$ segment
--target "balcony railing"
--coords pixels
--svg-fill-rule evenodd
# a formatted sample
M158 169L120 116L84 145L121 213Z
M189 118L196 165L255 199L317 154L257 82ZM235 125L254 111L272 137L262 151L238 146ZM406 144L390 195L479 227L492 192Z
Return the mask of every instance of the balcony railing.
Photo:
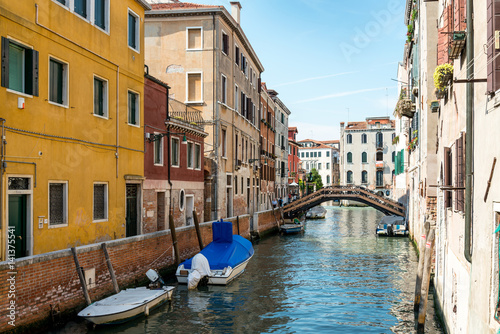
M199 126L203 126L205 122L202 116L202 112L199 110L194 108L174 99L169 98L169 118L174 119L190 124Z

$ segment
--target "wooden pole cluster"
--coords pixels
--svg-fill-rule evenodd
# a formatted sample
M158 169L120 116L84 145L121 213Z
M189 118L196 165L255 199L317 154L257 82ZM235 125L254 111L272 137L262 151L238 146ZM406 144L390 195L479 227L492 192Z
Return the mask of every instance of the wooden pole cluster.
M195 209L193 212L193 214L194 222L196 231L199 244L200 250L201 251L204 247L201 232L198 217Z
M75 247L72 247L71 250L73 254L74 260L76 267L77 272L79 277L82 289L87 305L89 305L92 303L90 298L86 284L82 267L80 267L79 261L77 255Z
M422 275L421 286L420 299L417 316L417 320L415 324L416 329L418 334L423 334L424 332L426 316L428 298L432 265L432 256L434 251L435 239L435 229L430 228L427 239L425 245L424 254L421 254L421 257L424 257L423 271Z
M173 216L172 210L169 215L169 227L171 232L172 240L174 248L176 262L176 266L180 264L180 258L177 241L175 226Z
M424 226L424 233L421 237L419 245L419 260L417 272L415 290L414 308L415 324L418 319L418 311L420 303L421 297L421 287L422 279L424 264L424 255L425 251L426 239L429 234L430 225L427 221Z
M107 249L106 243L102 243L101 246L103 250L106 261L110 274L115 292L118 293L120 292L119 285L118 285L114 270L111 262L109 256Z

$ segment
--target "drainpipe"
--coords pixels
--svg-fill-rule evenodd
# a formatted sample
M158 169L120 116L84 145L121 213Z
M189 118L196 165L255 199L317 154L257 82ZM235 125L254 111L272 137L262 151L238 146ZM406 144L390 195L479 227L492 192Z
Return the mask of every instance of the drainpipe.
M216 95L217 91L217 76L218 66L216 56L217 58L217 49L216 45L217 41L215 13L212 13L213 25L213 82L214 82L212 95L213 97L213 106L215 114L215 126L213 140L213 144L216 162L215 174L214 191L213 195L214 199L212 204L213 208L212 219L217 220L218 218L218 182L219 184L218 175L219 177L218 169L220 166L220 159L218 147L219 141L219 130L220 125L219 112L219 106L217 103L217 99ZM227 133L226 136L227 139Z
M169 204L169 213L172 212L172 199L173 185L171 181L171 147L170 132L170 128L168 124L167 126L167 153L168 177L168 181L170 188L170 192L169 197L170 195ZM166 122L170 122L169 109L169 88L166 88Z
M473 31L474 27L473 16L473 0L467 0L466 5L467 40L466 45L466 63L470 64L467 69L466 104L466 165L465 214L465 228L464 251L464 255L467 261L471 263L472 259L471 234L472 226L472 195L473 143L473 105L474 88L472 80L474 76L474 36Z
M5 137L4 124L6 120L2 118L0 118L1 126L2 126L0 136L0 230L4 228L3 220L3 211L4 213L3 207L4 203L3 198L3 180L5 168L4 164L4 160L5 152L4 153ZM4 249L7 247L2 247L2 251L1 249L0 254L2 260L5 259L4 256Z

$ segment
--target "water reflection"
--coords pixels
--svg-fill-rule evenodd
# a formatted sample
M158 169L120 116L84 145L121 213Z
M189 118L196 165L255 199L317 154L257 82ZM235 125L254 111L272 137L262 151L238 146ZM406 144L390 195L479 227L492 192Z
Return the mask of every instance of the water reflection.
M411 333L413 329L413 292L417 258L410 242L405 238L377 238L375 234L376 222L383 216L373 209L329 207L325 220L308 221L304 235L288 236L276 236L266 239L255 245L255 254L243 275L226 287L209 286L190 292L185 286L178 286L174 294L172 303L152 312L149 318L141 318L124 325L91 331L81 322L67 324L66 328L56 333L294 333L308 332L329 333ZM431 315L425 333L441 333Z

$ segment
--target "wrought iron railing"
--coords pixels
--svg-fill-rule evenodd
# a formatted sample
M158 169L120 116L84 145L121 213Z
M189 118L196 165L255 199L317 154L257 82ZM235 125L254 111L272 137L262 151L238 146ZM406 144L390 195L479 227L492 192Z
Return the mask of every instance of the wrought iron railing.
M188 123L194 123L197 125L202 126L205 122L202 115L202 112L199 110L183 103L175 99L169 98L169 118L174 119Z

